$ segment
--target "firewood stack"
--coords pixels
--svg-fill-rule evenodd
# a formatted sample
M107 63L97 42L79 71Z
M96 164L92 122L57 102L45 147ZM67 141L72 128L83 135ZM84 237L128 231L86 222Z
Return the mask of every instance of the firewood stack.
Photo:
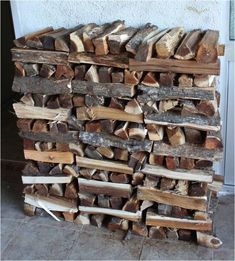
M223 147L220 134L221 124L218 110L220 95L216 90L216 77L220 72L219 56L223 55L224 46L218 44L219 32L214 30L185 32L182 27L160 30L156 25L148 24L140 28L125 27L124 22L119 20L102 25L91 23L70 29L60 28L55 30L51 27L24 36L14 41L16 47L12 49L12 59L15 63L16 73L13 84L13 91L23 94L19 102L13 105L18 121L19 134L23 141L25 159L29 160L23 171L22 181L24 185L25 211L27 215L40 215L49 214L58 220L62 219L80 224L93 224L99 227L105 226L112 230L119 229L146 237L155 238L189 240L196 239L198 243L210 247L218 247L222 243L215 235L213 220L217 202L217 194L222 184L222 178L212 170L213 161L221 160Z

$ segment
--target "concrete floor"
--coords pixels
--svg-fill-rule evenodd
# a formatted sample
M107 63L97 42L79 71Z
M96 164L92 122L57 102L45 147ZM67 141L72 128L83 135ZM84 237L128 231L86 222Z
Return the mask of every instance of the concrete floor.
M179 241L165 241L146 239L132 235L130 239L124 241L122 232L111 232L106 229L101 229L91 226L81 226L67 222L58 222L49 217L26 217L22 210L23 205L22 188L20 181L20 171L17 164L13 166L4 161L2 164L1 233L1 260L82 260L86 259L101 260L200 260L234 260L234 200L233 195L222 196L216 216L216 228L217 234L223 242L221 249L213 250L190 243Z

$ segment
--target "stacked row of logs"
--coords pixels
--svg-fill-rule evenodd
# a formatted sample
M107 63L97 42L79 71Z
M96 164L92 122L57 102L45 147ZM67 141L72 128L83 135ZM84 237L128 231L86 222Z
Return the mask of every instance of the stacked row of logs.
M23 171L22 180L25 185L25 212L29 215L50 215L57 220L63 219L79 224L93 224L99 227L105 226L112 230L119 229L139 235L152 238L190 240L196 239L199 244L217 248L222 243L215 235L213 224L217 195L222 183L221 177L212 170L213 162L221 159L223 146L220 134L221 124L218 110L220 95L216 90L216 75L220 74L218 55L223 55L223 46L218 44L219 32L211 30L204 32L197 30L186 33L182 27L160 30L156 26L148 24L140 28L125 27L124 22L119 20L112 23L99 26L95 24L81 25L71 29L62 28L55 30L50 27L14 40L16 47L12 49L12 59L15 63L16 73L13 84L13 90L23 94L19 102L13 105L18 121L19 134L23 141L25 159L29 160Z

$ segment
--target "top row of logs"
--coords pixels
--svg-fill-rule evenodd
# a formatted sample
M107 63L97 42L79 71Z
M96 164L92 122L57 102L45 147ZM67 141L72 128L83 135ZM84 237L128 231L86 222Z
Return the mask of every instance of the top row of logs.
M124 21L118 20L111 23L107 23L102 25L98 25L94 23L90 23L86 25L79 25L70 29L61 28L54 30L51 26L33 33L28 34L19 38L14 41L15 46L21 48L31 48L69 52L78 52L76 53L86 52L95 53L96 55L119 54L122 52L128 52L130 56L139 61L147 61L152 57L160 58L164 59L169 58L174 58L182 60L189 60L194 59L200 63L215 63L219 55L224 55L224 45L218 45L219 32L215 30L209 30L203 31L199 29L193 30L186 33L182 27L177 27L170 29L159 30L158 27L149 23L139 28L129 27L125 27Z

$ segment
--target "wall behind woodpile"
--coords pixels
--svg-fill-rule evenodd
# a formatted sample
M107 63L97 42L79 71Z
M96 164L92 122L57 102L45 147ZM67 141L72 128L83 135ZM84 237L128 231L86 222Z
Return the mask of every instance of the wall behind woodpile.
M135 26L139 26L145 23L150 22L157 25L161 28L165 27L184 26L186 30L198 28L209 29L207 28L220 30L220 43L226 43L228 36L228 23L229 1L213 0L166 0L162 1L158 0L153 1L145 0L72 0L68 1L64 0L58 1L47 0L35 1L11 1L16 38L25 34L50 25L56 28L61 27L72 27L80 23L88 23L90 22L103 23L112 21L116 19L121 19L125 20L127 25ZM220 80L220 88L222 96L221 110L222 118L225 122L226 107L225 104L226 90L226 67L225 58L222 58L222 70ZM223 164L220 164L220 173L223 173Z

